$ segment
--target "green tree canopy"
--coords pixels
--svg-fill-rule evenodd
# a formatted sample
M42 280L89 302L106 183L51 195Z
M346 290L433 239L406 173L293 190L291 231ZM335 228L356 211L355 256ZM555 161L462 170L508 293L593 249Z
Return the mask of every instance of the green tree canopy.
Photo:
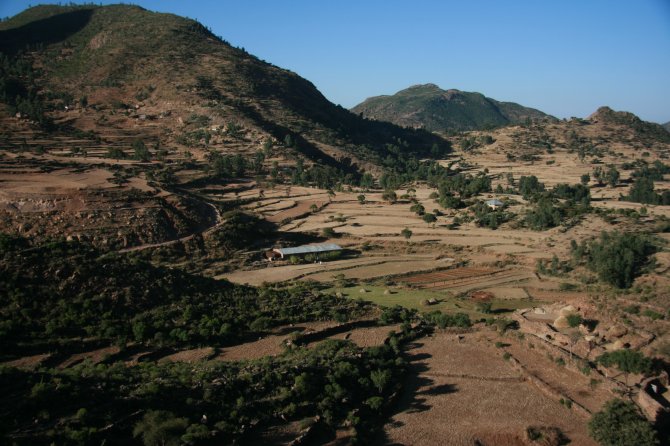
M647 236L639 234L614 232L610 233L603 232L599 240L591 243L588 265L593 270L597 272L602 280L620 288L629 288L649 260L649 256L656 251L654 244Z
M602 411L595 413L588 426L590 435L603 446L651 446L658 445L659 443L656 433L652 427L638 412L634 404L629 402L617 399L607 402Z

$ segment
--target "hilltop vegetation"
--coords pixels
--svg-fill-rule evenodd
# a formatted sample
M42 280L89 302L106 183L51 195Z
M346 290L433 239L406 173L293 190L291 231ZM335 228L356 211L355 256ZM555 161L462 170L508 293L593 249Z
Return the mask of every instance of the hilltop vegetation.
M424 129L435 132L464 131L491 128L533 120L554 119L540 111L509 102L500 102L478 93L463 92L455 89L443 90L433 84L413 86L390 96L381 96L369 98L360 104L352 108L352 111L370 119L390 122L407 127Z

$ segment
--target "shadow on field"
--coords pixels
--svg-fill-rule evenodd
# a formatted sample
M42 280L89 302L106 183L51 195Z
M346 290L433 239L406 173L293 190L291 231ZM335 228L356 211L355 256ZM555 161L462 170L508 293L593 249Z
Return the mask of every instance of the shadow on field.
M412 354L412 350L419 348L424 345L420 342L414 342L408 346L406 358L409 364L409 372L404 384L404 388L391 415L402 413L420 413L431 409L431 405L427 403L428 397L449 394L459 391L455 384L445 384L435 385L435 381L429 377L425 376L425 372L429 371L428 362L432 355L425 353ZM384 431L376 444L398 446L400 445L390 443ZM394 420L389 421L390 426L399 427L403 425L402 421Z

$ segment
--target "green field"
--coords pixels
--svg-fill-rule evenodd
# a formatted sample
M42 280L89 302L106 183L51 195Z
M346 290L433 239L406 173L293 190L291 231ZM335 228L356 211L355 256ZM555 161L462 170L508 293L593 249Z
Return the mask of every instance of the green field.
M489 317L493 314L501 314L521 308L527 308L539 305L540 302L528 299L493 299L491 313L487 314L478 311L477 303L465 298L454 297L452 293L437 291L390 287L362 285L353 285L344 287L332 287L323 291L330 293L340 293L344 296L354 299L361 299L385 306L400 305L407 308L416 309L422 312L428 312L438 310L448 313L463 312L475 319ZM430 299L435 299L438 303L431 305L422 303ZM386 290L390 290L392 294L384 294ZM364 288L366 292L360 292Z

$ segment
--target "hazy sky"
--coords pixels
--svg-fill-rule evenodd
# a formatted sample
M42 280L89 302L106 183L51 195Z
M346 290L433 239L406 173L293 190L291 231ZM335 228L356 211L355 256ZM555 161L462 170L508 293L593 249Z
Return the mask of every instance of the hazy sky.
M239 46L262 59L296 72L311 81L333 102L350 108L370 96L393 93L414 84L434 83L445 89L452 88L479 92L499 100L517 102L560 117L587 116L602 105L635 113L643 119L658 122L670 121L670 0L405 0L283 0L205 0L137 0L138 4L148 9L184 15L198 20L235 46ZM37 2L18 0L0 0L0 17L11 16Z

